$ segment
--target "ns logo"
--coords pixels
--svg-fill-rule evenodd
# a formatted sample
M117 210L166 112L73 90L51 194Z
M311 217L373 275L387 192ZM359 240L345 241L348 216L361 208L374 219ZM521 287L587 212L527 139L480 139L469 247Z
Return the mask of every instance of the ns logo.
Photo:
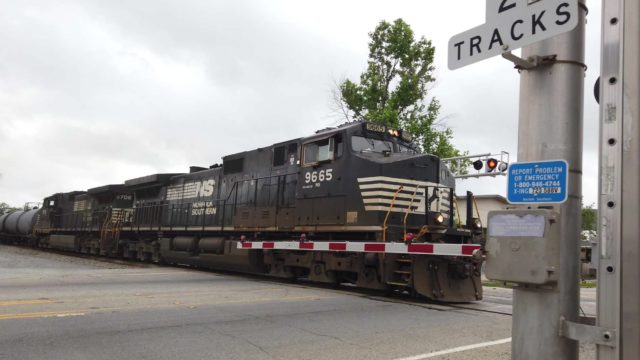
M195 182L195 196L198 197L202 197L211 196L213 193L215 184L215 180L211 179L207 180L206 180Z

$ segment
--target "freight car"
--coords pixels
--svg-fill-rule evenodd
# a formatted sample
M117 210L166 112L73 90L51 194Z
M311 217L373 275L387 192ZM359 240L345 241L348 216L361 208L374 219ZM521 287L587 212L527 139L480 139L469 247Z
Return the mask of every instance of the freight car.
M32 235L37 218L40 211L37 207L33 209L29 209L11 212L0 216L0 237L6 239L8 238L16 240L20 242L27 242L35 240L35 239Z
M154 174L87 190L55 194L45 198L42 209L0 218L0 235L5 241L28 242L40 247L140 260L261 274L282 278L304 278L317 282L336 284L349 282L363 288L391 291L405 291L439 301L466 302L482 299L480 279L482 230L472 218L464 226L455 221L455 182L451 172L438 157L420 153L407 132L367 122L351 122L338 127L321 130L312 135L224 157L221 163L206 168L191 167L189 173Z

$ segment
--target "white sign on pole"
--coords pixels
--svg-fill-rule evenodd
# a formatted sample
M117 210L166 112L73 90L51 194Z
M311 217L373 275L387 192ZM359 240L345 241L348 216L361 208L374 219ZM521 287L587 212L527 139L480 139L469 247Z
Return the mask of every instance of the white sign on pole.
M486 23L454 36L449 40L448 49L448 67L452 70L549 38L572 30L578 25L578 0L486 0Z

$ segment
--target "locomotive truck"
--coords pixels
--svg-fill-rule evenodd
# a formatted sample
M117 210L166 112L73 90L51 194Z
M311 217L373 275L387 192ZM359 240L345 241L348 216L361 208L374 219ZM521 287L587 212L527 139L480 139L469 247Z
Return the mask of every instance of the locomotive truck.
M122 184L106 185L86 190L54 194L45 198L41 208L15 212L0 217L0 239L7 242L81 253L249 273L334 284L351 283L361 288L406 292L442 302L468 302L482 299L480 278L482 230L478 220L470 217L464 225L455 220L455 182L452 173L438 157L421 153L409 133L369 122L351 122L343 125L318 131L313 135L223 157L222 163L207 167L191 167L189 173L160 173L127 180ZM467 196L467 208L473 199Z

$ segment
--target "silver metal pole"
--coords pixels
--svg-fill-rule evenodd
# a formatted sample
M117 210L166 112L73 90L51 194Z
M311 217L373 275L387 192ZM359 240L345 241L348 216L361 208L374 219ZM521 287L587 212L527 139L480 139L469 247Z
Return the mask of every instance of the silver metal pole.
M622 203L622 239L621 294L622 300L621 307L621 341L620 348L624 359L640 359L640 221L638 221L640 206L640 23L640 2L625 0L624 5L624 15L623 74L622 78L623 94L623 131L620 138L620 143L622 147L623 179L622 188L624 196Z
M557 55L555 59L534 68L521 71L518 146L518 162L561 159L567 160L569 166L568 201L552 207L561 214L559 279L557 285L545 289L522 285L514 289L514 299L512 325L512 359L523 360L553 359L574 360L578 357L578 342L560 336L560 317L577 322L579 315L579 243L581 211L582 149L584 77L585 9L584 1L580 1L579 23L574 30L524 48L521 56L526 59L537 56Z
M599 247L597 325L603 328L613 329L607 333L613 346L599 345L597 352L599 360L640 359L640 222L638 218L640 207L640 73L640 6L639 1L621 0L607 0L603 2L602 21L602 42L600 92L600 146L599 219Z

